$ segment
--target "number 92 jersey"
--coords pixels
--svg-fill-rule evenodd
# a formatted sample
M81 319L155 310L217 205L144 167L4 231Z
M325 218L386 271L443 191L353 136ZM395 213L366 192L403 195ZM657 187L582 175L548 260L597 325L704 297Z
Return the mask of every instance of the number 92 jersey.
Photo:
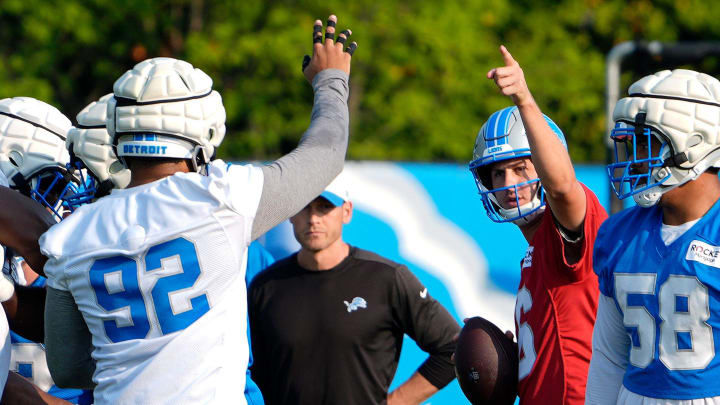
M49 259L45 267L49 287L70 291L91 333L96 370L93 379L97 384L94 394L97 403L238 403L237 387L243 387L249 354L246 332L247 303L244 275L246 267L245 251L249 243L252 225L262 191L262 171L258 167L229 165L215 160L208 168L208 176L195 173L178 173L154 182L113 192L94 203L81 207L41 237L41 250Z
M599 230L594 253L594 268L598 275L601 294L613 298L623 318L623 323L629 337L628 365L622 383L630 391L647 397L684 400L718 396L720 392L720 356L716 355L720 345L720 225L720 203L716 203L709 212L670 245L666 246L661 238L662 210L659 206L648 208L632 207L608 219Z

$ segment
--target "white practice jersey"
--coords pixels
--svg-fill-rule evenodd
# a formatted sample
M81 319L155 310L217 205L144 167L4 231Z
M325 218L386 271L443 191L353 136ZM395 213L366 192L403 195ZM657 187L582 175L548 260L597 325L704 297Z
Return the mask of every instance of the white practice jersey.
M45 267L49 287L71 292L91 332L97 366L93 378L97 385L93 395L98 404L125 404L246 403L242 394L249 354L246 332L247 305L245 279L245 250L250 242L252 225L262 192L263 176L259 167L230 165L215 160L208 168L208 176L192 173L179 173L145 185L118 190L92 204L84 205L41 237L41 250L49 259Z

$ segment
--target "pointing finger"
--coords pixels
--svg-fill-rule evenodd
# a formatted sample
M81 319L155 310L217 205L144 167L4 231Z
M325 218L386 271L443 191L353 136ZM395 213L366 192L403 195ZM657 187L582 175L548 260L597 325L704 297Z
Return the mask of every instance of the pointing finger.
M488 79L492 79L494 77L496 70L495 68L494 68L487 72L486 76Z
M502 53L505 65L508 66L512 65L512 64L516 63L512 56L504 45L500 45L500 52Z

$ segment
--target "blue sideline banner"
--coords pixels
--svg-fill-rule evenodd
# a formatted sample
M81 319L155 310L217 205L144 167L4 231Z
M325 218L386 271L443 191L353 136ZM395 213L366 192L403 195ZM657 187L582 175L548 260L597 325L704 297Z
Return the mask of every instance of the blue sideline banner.
M428 163L348 162L344 171L354 209L352 222L344 228L344 240L352 245L375 252L392 260L407 265L427 288L429 293L443 304L460 324L464 318L478 315L487 318L503 330L514 330L514 303L520 277L520 262L528 245L518 228L511 223L498 224L491 221L486 214L472 176L465 165ZM410 377L428 356L406 335L397 374L390 388L395 388ZM604 166L598 165L576 166L577 178L590 188L607 208L609 201L608 182ZM260 240L278 260L299 248L292 235L291 225L284 223ZM455 380L424 404L457 404L468 403Z

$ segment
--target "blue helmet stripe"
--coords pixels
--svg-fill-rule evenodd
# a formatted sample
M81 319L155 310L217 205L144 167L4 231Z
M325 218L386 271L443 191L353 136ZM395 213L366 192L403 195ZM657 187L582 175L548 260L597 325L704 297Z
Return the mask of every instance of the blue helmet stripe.
M496 142L495 138L497 132L496 130L497 126L497 122L500 111L499 111L492 114L489 119L486 126L485 138L487 143L486 142L486 147L490 147L495 146Z
M509 119L516 108L517 107L507 107L501 111L501 115L498 127L499 131L496 132L499 134L508 135L508 125ZM508 136L503 136L502 138L498 139L497 144L506 144L508 140Z

